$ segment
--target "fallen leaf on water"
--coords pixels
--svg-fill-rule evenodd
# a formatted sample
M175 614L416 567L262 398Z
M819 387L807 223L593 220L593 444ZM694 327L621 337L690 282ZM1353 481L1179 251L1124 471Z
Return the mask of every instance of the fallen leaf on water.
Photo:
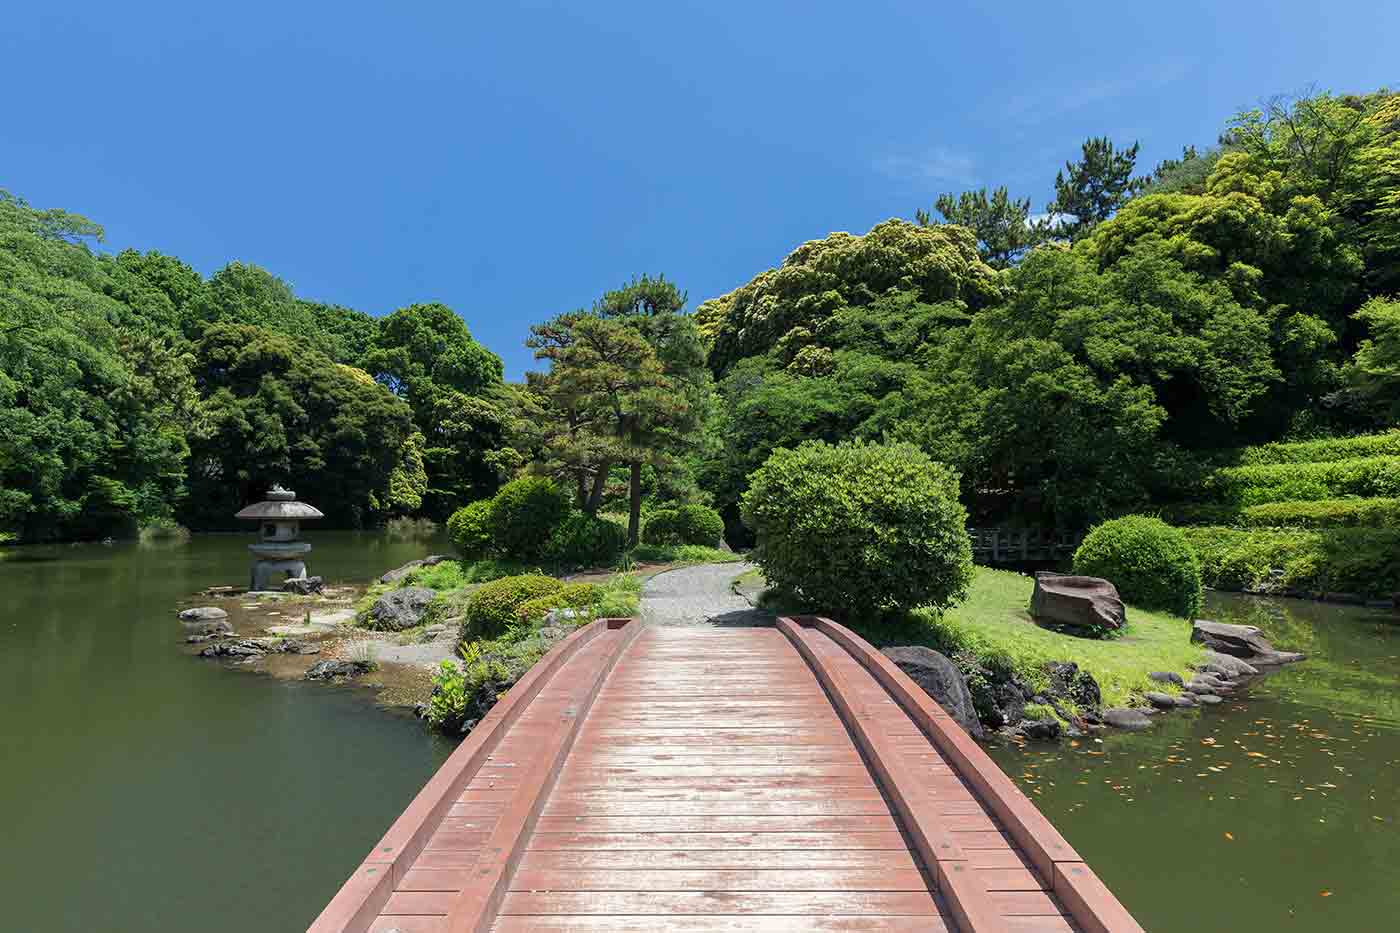
M1234 840L1234 836L1229 832L1225 832L1224 835L1225 839L1232 841Z
M1330 897L1332 893L1330 890L1323 890L1320 892L1320 896L1325 897Z

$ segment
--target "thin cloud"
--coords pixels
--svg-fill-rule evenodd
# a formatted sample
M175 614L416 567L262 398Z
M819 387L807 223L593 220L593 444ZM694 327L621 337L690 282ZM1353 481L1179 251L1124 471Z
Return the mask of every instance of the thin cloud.
M1098 80L1070 87L1043 89L1011 98L1005 108L1009 119L1037 123L1096 104L1147 91L1157 90L1190 74L1193 63L1186 59L1167 59L1151 65L1136 67L1132 74L1121 77Z
M897 179L921 183L940 182L966 186L974 184L977 180L974 159L969 155L941 146L916 155L889 155L876 160L875 168L883 173Z

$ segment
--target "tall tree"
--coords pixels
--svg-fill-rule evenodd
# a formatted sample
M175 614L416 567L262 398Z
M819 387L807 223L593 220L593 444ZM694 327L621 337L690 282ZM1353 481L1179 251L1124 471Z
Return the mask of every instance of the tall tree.
M1082 156L1079 162L1067 162L1055 180L1056 198L1047 205L1047 211L1057 224L1056 232L1074 241L1082 238L1098 224L1112 216L1148 180L1132 177L1139 148L1138 142L1124 149L1117 149L1108 137L1087 139L1082 145Z
M977 237L979 254L988 265L1000 269L1008 268L1025 251L1043 239L1042 228L1030 220L1030 199L1010 199L1006 188L1002 185L989 195L986 187L973 191L965 191L956 197L950 193L940 194L934 206L947 223L969 227ZM924 226L931 225L931 215L920 209L916 214L917 223Z

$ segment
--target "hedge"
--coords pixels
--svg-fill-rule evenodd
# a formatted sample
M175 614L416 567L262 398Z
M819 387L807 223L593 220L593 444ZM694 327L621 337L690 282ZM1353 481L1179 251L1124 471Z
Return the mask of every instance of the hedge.
M499 579L483 585L472 594L467 604L462 623L461 636L464 641L494 637L516 620L516 613L521 605L532 599L556 593L566 586L560 580L540 574L523 574Z
M1204 584L1217 589L1266 592L1295 591L1305 594L1346 593L1385 599L1400 591L1400 528L1254 528L1199 527L1182 529L1201 562Z
M641 534L643 543L659 545L697 545L715 547L719 545L724 533L724 522L718 512L705 506L692 504L673 509L659 509L649 514Z
M462 556L471 559L482 557L488 554L492 543L490 521L492 500L478 500L454 512L447 521L447 530L449 538Z
M1344 438L1333 438L1291 443L1272 443L1244 449L1239 452L1239 465L1243 466L1324 462L1388 455L1400 455L1400 429L1382 433Z
M566 585L552 593L531 599L523 603L517 608L515 615L517 623L524 625L532 624L543 618L549 611L560 608L591 609L598 601L602 590L594 583L575 583Z
M500 488L491 502L489 524L493 546L507 557L526 560L542 556L556 530L569 514L571 505L568 495L547 478L528 476L511 481Z
M1296 463L1225 468L1216 472L1209 483L1213 493L1221 500L1247 506L1276 502L1330 499L1345 496L1374 497L1400 497L1400 456L1379 456L1318 463Z
M1237 523L1247 526L1260 527L1400 527L1400 498L1350 498L1270 503L1245 507L1241 513Z
M617 522L579 512L573 512L568 515L555 530L546 549L546 556L559 564L572 567L588 567L611 566L626 547L626 528Z

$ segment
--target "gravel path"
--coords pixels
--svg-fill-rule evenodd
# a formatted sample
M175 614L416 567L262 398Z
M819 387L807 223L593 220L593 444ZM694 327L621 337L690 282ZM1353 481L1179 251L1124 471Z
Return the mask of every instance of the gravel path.
M735 578L754 567L750 564L741 562L689 566L661 573L651 578L644 586L641 599L640 618L647 623L670 625L723 625L742 626L771 624L773 618L770 614L753 609L745 598L734 593L730 585Z

